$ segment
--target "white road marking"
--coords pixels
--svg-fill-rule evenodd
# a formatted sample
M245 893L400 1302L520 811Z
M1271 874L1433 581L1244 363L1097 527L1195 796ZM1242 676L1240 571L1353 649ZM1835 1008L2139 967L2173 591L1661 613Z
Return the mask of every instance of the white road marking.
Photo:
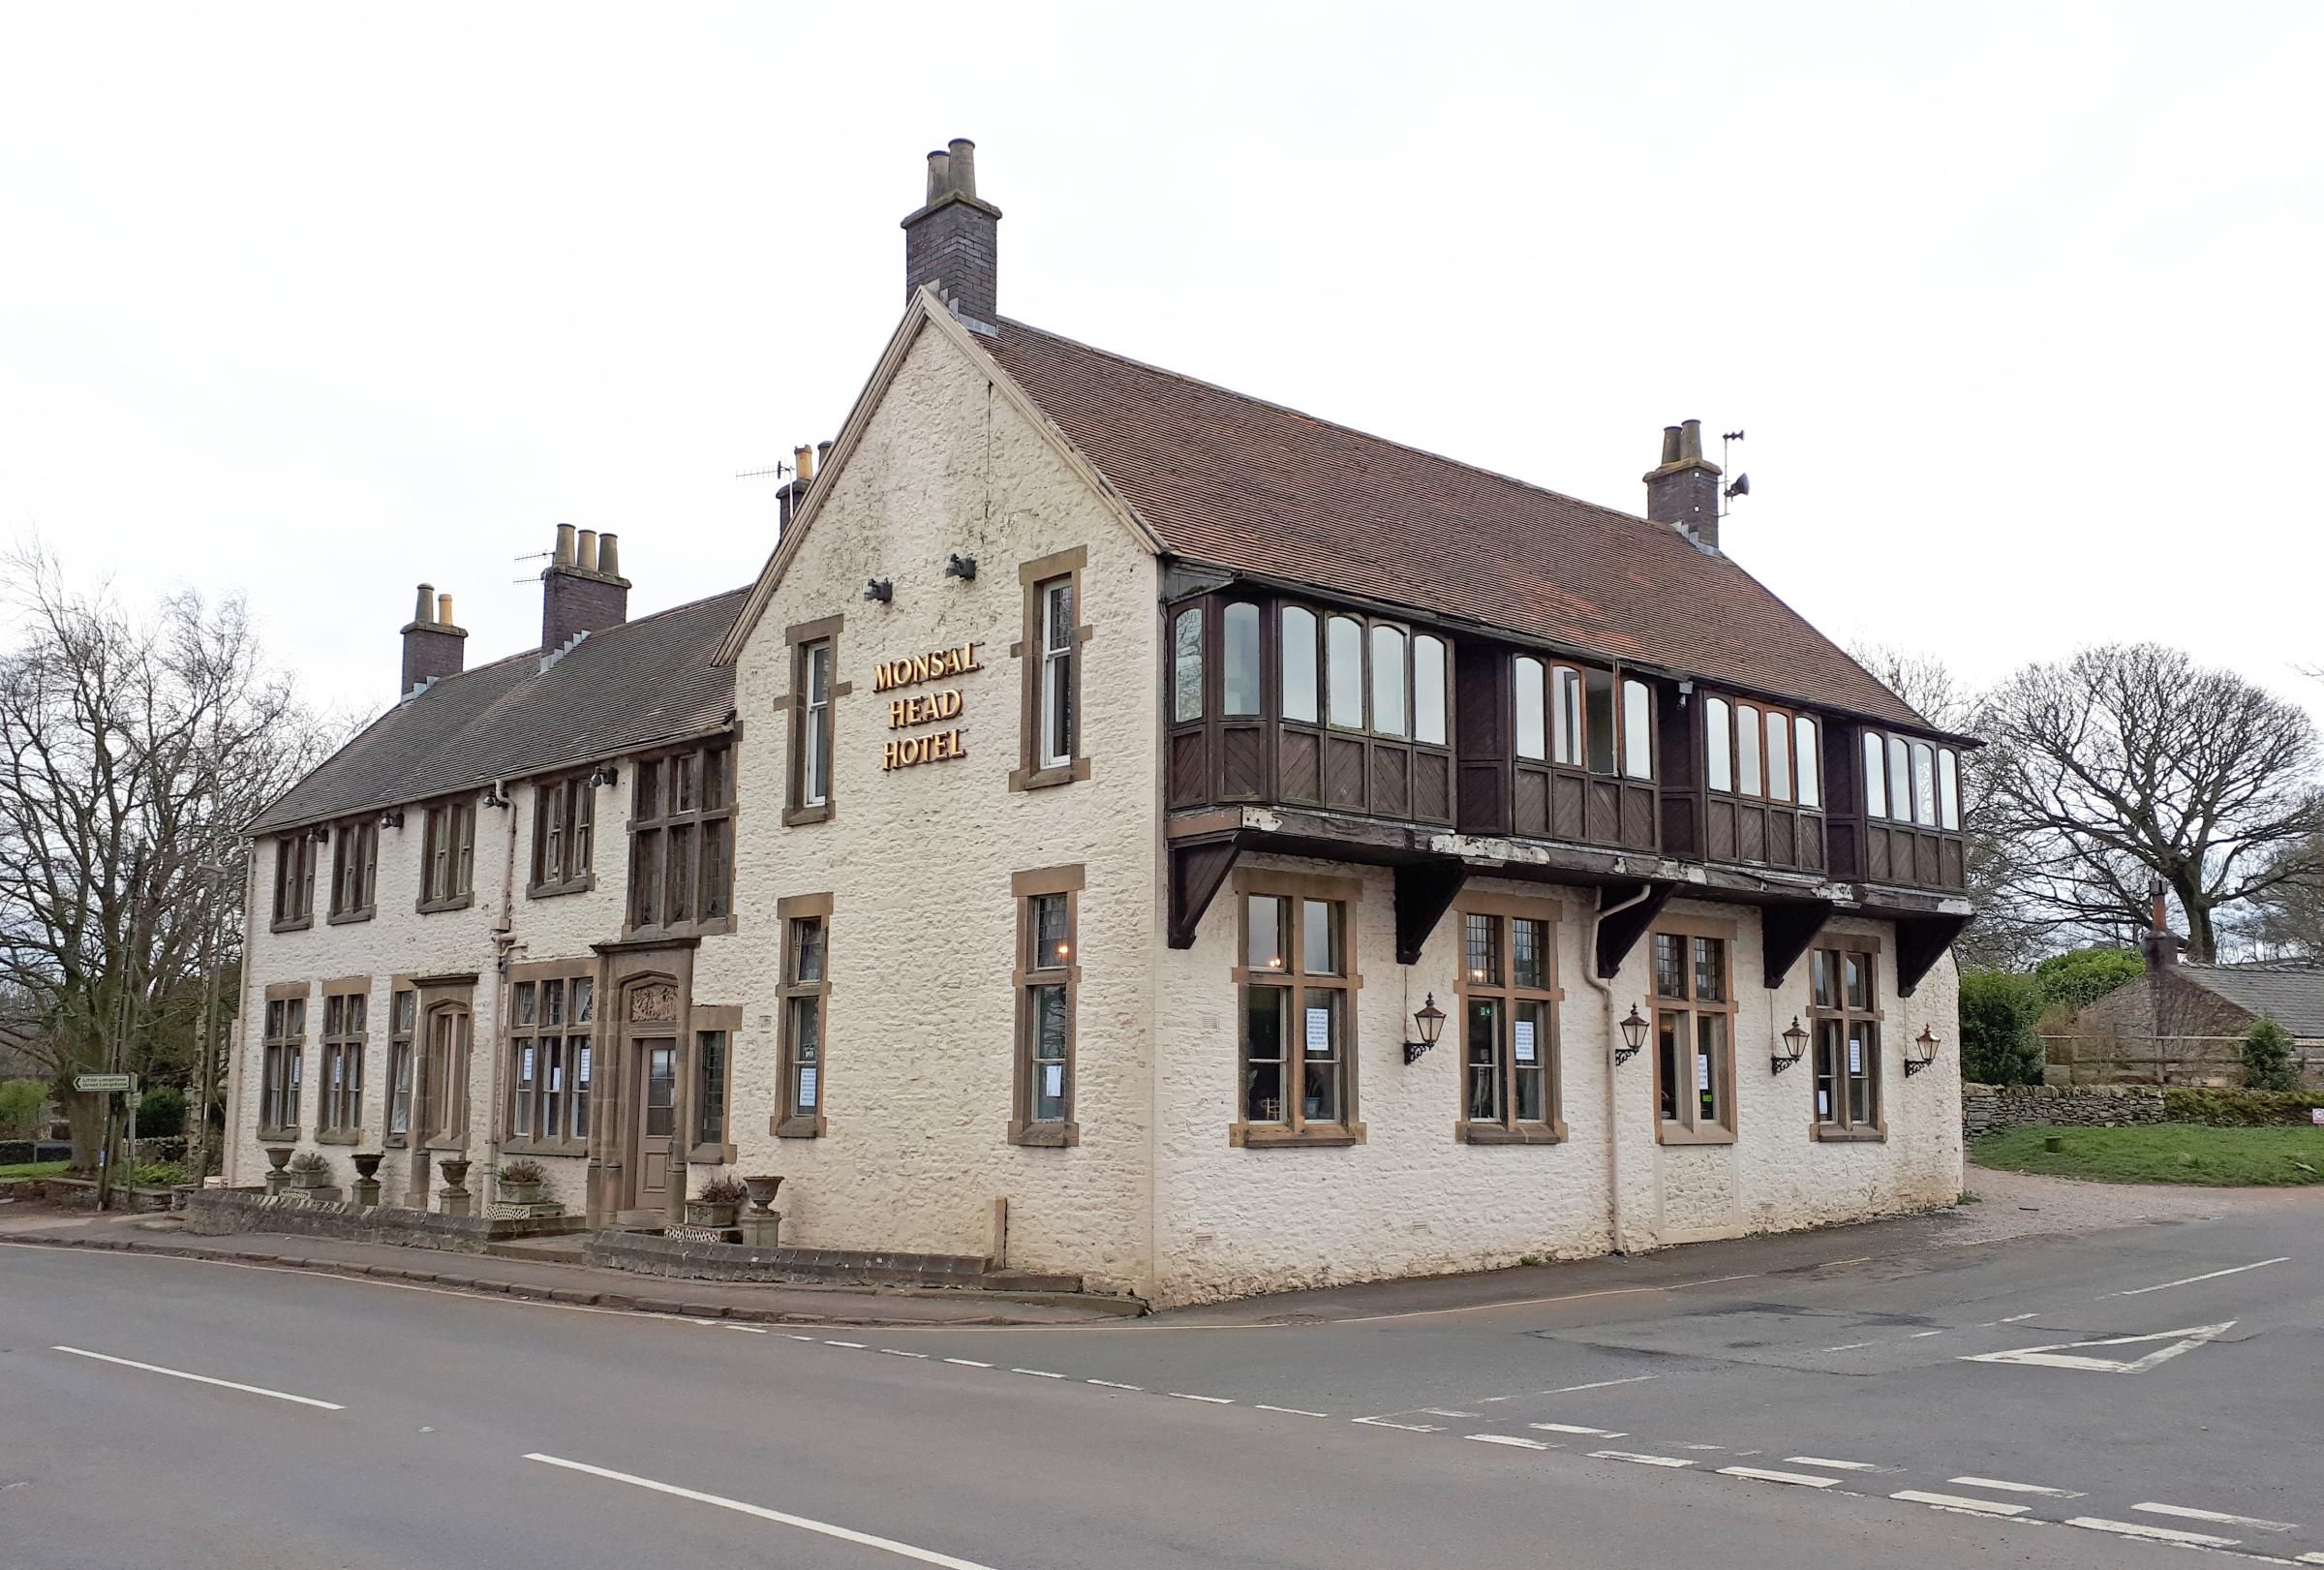
M2004 1317L1998 1323L2014 1323L2037 1317L2038 1311L2034 1311Z
M1480 1404L1488 1403L1503 1402L1513 1399L1507 1396L1493 1396L1480 1399Z
M1956 1486L1971 1487L2028 1493L2056 1498L2070 1498L2084 1496L2081 1493L2027 1483L1982 1477L1971 1475L1953 1477L1947 1480Z
M2324 1565L2324 1553L2305 1553L2298 1556L2296 1563Z
M1439 1426L1403 1424L1391 1421L1385 1416L1351 1419L1354 1424L1419 1432L1436 1432L1445 1431Z
M836 1339L826 1339L824 1344L850 1349L866 1349L866 1343L861 1343Z
M1911 1490L1903 1490L1891 1493L1889 1497L1901 1501L1920 1503L1972 1513L2008 1517L2028 1514L2030 1506Z
M1234 1399L1177 1392L1170 1392L1169 1395L1173 1398L1212 1404L1234 1404Z
M1892 1469L1875 1463L1804 1455L1796 1455L1785 1458L1788 1462L1850 1471L1874 1472Z
M1625 1436L1626 1431L1609 1431L1594 1427L1558 1423L1534 1423L1527 1426L1540 1431L1609 1438Z
M1559 1394L1612 1387L1659 1379L1660 1375L1643 1375L1580 1384L1541 1392L1544 1394Z
M1062 1373L1024 1368L1012 1368L1010 1371L1024 1375L1053 1379L1061 1379L1068 1377Z
M761 1326L734 1323L730 1321L719 1321L720 1328L738 1332L763 1335L772 1333L765 1327Z
M900 1556L950 1570L992 1570L989 1566L879 1536L698 1491L540 1453L528 1453L525 1459L608 1480L622 1482L665 1494L724 1509L846 1542L880 1550Z
M1327 1418L1330 1414L1303 1409L1287 1408L1264 1403L1256 1403L1256 1409L1269 1411L1287 1415L1296 1415L1314 1418Z
M1912 1334L1909 1339L1923 1339L1943 1334L1942 1329L1926 1331Z
M1453 1418L1474 1418L1480 1416L1477 1412L1441 1408L1423 1408L1419 1410L1427 1415L1438 1415Z
M1515 1436L1479 1433L1467 1435L1470 1440L1490 1444L1523 1448L1536 1451L1545 1451L1555 1447L1547 1443Z
M1128 1391L1141 1391L1142 1387L1136 1385L1092 1378L1084 1381L1088 1384L1101 1387Z
M1742 1466L1718 1468L1719 1474L1746 1479L1819 1489L1834 1487L1841 1480L1833 1478Z
M2206 1534L2092 1517L2069 1518L2066 1524L2126 1536L2213 1548L2235 1547L2240 1540Z
M877 1349L884 1355L890 1355L918 1360L924 1360L928 1358L929 1354L885 1347Z
M1686 1468L1696 1464L1692 1460L1612 1450L1601 1450L1588 1453L1594 1458L1613 1460L1669 1468Z
M2299 1524L2285 1523L2245 1516L2154 1502L2143 1502L2131 1506L2136 1511L2213 1523L2248 1526L2271 1532L2286 1532L2298 1529Z
M2107 1296L2135 1296L2234 1275L2288 1261L2293 1256L2278 1256L2250 1264L2225 1269L2112 1294Z
M789 1339L804 1342L812 1342L818 1339L809 1335L798 1333L782 1333Z
M1686 1449L1696 1451L1721 1451L1728 1447L1713 1444L1690 1443L1680 1446Z
M1826 1352L1839 1352L1859 1349L1870 1346L1872 1342L1858 1342L1854 1343L1845 1343L1821 1349Z
M942 1360L947 1364L981 1369L991 1369L994 1366L990 1363L957 1357L947 1357Z
M1959 1360L2051 1367L2089 1371L2137 1374L2210 1341L2235 1325L2236 1320L2156 1333L2043 1345L1965 1357ZM2160 1341L2171 1342L2140 1359L2128 1360L2073 1354L2071 1348L2125 1346Z
M341 1404L247 1384L207 1376L69 1346L56 1345L51 1350L213 1386L253 1394L325 1410L337 1411L347 1409Z

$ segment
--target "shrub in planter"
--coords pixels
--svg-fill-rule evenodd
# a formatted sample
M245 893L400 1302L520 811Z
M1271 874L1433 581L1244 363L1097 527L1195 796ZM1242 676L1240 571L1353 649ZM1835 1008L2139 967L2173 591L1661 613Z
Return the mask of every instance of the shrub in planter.
M534 1204L539 1202L546 1176L544 1168L535 1160L520 1158L504 1162L497 1170L500 1198L507 1202L518 1204Z
M735 1224L741 1207L749 1192L743 1181L730 1177L720 1176L706 1183L698 1193L687 1201L686 1214L688 1224L727 1229Z
M301 1188L313 1188L326 1185L329 1172L329 1163L320 1153L309 1151L298 1153L290 1156L286 1169L291 1186Z

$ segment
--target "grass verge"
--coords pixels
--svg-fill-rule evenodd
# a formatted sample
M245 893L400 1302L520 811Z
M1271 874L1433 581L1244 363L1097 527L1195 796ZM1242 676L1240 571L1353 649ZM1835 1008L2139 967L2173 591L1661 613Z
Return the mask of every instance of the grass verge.
M67 1172L68 1162L60 1161L0 1165L0 1180L59 1176Z
M1969 1158L1976 1165L2035 1174L2104 1182L2217 1185L2287 1185L2324 1183L2324 1127L2229 1127L2182 1124L2107 1127L2029 1126L2002 1131L1972 1142ZM2046 1136L2058 1137L2063 1148L2055 1153L2043 1148Z

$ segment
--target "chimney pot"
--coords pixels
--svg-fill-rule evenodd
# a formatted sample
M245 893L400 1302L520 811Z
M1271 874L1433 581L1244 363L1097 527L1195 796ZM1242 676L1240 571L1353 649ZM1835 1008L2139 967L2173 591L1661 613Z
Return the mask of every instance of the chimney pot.
M945 149L934 149L928 154L927 203L933 205L950 192L949 168L949 152Z
M575 528L568 523L559 523L557 527L554 562L560 566L572 566L575 560Z
M431 584L420 583L417 588L413 619L402 631L402 670L399 697L407 696L425 682L459 673L463 668L466 632L452 624L451 595L436 596Z
M438 623L446 627L455 625L453 618L453 596L447 592L439 596L438 601L439 607Z
M599 553L598 536L595 530L579 530L574 560L576 566L584 570L594 571L598 570Z
M948 178L951 191L972 198L976 195L974 158L974 141L963 138L955 138L949 142Z
M925 288L932 289L961 320L988 329L996 322L997 225L1001 212L976 195L974 143L964 137L929 155L928 202L902 221L906 237L906 300Z
M1648 490L1647 517L1654 522L1680 525L1701 543L1716 548L1719 543L1720 468L1701 455L1701 421L1691 419L1664 429L1661 465L1643 477Z
M433 585L424 582L417 585L417 599L413 620L416 623L427 624L432 622L435 607Z
M815 451L813 446L803 445L794 448L794 469L796 480L803 484L812 482L815 467Z
M598 570L605 575L619 577L620 573L618 555L618 536L610 531L598 535L597 547Z
M1701 423L1699 419L1688 419L1681 423L1681 459L1686 460L1700 460L1702 456L1701 434Z
M816 444L815 452L815 463L818 470L826 465L833 442L827 440Z
M1677 425L1665 426L1661 462L1666 465L1674 463L1679 460L1681 449L1681 428Z

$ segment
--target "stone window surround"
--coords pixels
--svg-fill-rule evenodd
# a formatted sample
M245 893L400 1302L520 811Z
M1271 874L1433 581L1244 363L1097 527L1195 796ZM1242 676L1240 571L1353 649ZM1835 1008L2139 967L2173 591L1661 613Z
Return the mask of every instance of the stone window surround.
M420 1025L417 993L413 972L399 972L389 976L387 1028L388 1051L382 1108L382 1144L384 1148L407 1148L410 1142L408 1129L404 1132L393 1131L399 1053L411 1063L414 1081L413 1101L416 1097L417 1058ZM395 1011L398 999L408 992L413 997L413 1019L410 1031L400 1031ZM407 1121L413 1109L409 1102L406 1107Z
M1879 936L1850 931L1829 929L1819 933L1811 947L1810 966L1811 1000L1807 1014L1811 1038L1807 1054L1810 1091L1810 1137L1819 1143L1879 1143L1886 1141L1887 1086L1884 1065L1886 1047L1885 1013L1880 1002L1883 995L1880 982L1883 945ZM1839 1120L1827 1122L1815 1117L1813 1094L1816 1046L1814 1039L1817 1024L1827 1019L1847 1022L1869 1020L1878 1026L1879 1049L1871 1056L1870 1074L1876 1115L1871 1124L1857 1125ZM1816 949L1862 954L1870 961L1873 1008L1869 1011L1848 1009L1844 991L1840 1008L1820 1008L1813 1001L1813 953ZM1845 1114L1844 1104L1834 1109Z
M318 1039L323 1049L316 1084L316 1143L355 1145L362 1141L360 1086L355 1106L356 1122L352 1125L341 1127L326 1126L325 1120L329 1115L330 1093L327 1076L332 1046L352 1047L359 1076L368 1054L371 979L368 975L339 978L322 982L318 989L327 1024L328 1001L334 997L353 996L363 998L366 1030L333 1036L318 1033Z
M1668 1122L1661 1118L1661 1056L1658 1045L1654 1051L1652 1109L1659 1145L1733 1145L1736 1141L1740 1124L1735 1069L1738 1006L1735 984L1736 925L1733 921L1670 915L1652 923L1647 939L1648 986L1644 1002L1652 1031L1665 1007L1683 1007L1691 1015L1723 1012L1727 1020L1723 1062L1716 1065L1713 1073L1723 1076L1725 1124L1709 1126ZM1652 943L1658 935L1683 939L1705 938L1720 939L1727 972L1723 989L1727 995L1724 1004L1707 1004L1692 1000L1692 943L1687 944L1688 1000L1662 1000L1654 990ZM1696 1038L1690 1033L1690 1047Z
M527 899L544 899L595 889L594 859L596 847L596 786L591 784L596 765L542 777L531 783L534 801L526 891ZM574 824L569 817L561 824L567 860L566 876L557 879L544 879L545 832L551 801L560 798L588 812L588 847L582 865L576 870L569 865Z
M690 1008L688 1021L688 1093L686 1106L687 1164L727 1166L737 1160L738 1151L731 1137L733 1119L733 1074L743 1021L742 1006L694 1004ZM693 1142L690 1137L699 1131L701 1088L701 1035L720 1031L726 1038L721 1073L721 1139L717 1142Z
M785 803L780 821L787 826L828 821L835 816L839 698L852 694L852 682L840 680L839 651L845 616L835 615L787 627L784 636L785 661L791 691L772 700L771 711L788 715ZM831 649L832 678L829 706L834 788L826 792L824 802L810 806L805 804L806 656L810 644L828 643Z
M1452 924L1457 942L1453 1012L1461 1068L1455 1083L1455 1139L1470 1145L1562 1144L1569 1136L1562 1104L1562 1005L1565 996L1560 981L1558 944L1571 913L1562 900L1481 892L1462 894L1454 903ZM1466 1008L1472 993L1505 1001L1542 1001L1549 1005L1550 1038L1543 1047L1544 1075L1543 1123L1515 1122L1514 1095L1505 1097L1505 1118L1499 1123L1474 1123L1467 1118ZM1486 915L1500 923L1505 983L1471 985L1465 954L1465 917L1471 914ZM1514 981L1512 919L1521 917L1546 922L1549 930L1545 953L1549 984L1545 989L1518 988ZM1501 1066L1505 1076L1511 1066L1506 1057Z
M367 816L340 821L332 830L333 853L330 906L327 924L345 924L372 919L376 912L376 882L379 826L376 817ZM343 905L351 847L363 863L356 877L361 900Z
M1012 897L1017 912L1016 963L1012 981L1017 1001L1012 1103L1006 1137L1011 1144L1028 1147L1070 1148L1081 1142L1075 1105L1078 1093L1078 993L1081 970L1078 935L1080 895L1086 884L1086 866L1075 864L1012 874ZM1034 1122L1030 1112L1034 1103L1033 1014L1029 1006L1030 989L1062 982L1065 995L1065 1107L1062 1121ZM1066 901L1066 965L1060 970L1035 970L1031 964L1037 936L1031 915L1034 898L1060 894Z
M422 914L464 909L474 905L474 858L477 820L475 796L469 794L436 800L418 808L421 816L420 850L421 857L415 911ZM447 892L432 899L428 893L438 833L448 833L465 826L465 846L455 836L446 874ZM463 854L468 862L464 870L460 864Z
M781 947L778 1009L779 1050L778 1107L770 1122L770 1133L779 1138L821 1138L827 1133L828 1077L831 1033L830 980L833 964L832 893L824 892L784 897L777 902L778 928ZM818 1018L817 1093L813 1113L791 1113L794 1067L790 1002L804 997L819 998ZM823 976L819 981L801 983L791 980L793 921L807 918L820 919L824 924Z
M628 761L632 774L629 829L630 886L625 892L623 941L649 945L700 937L728 934L737 930L733 892L743 815L739 794L739 761L742 754L743 726L739 723L642 752ZM720 917L650 925L634 924L637 908L635 836L641 822L651 830L664 833L672 823L699 826L713 820L727 823L726 913ZM689 754L704 754L722 750L725 757L725 806L716 809L696 809L681 815L664 808L658 817L640 820L635 811L637 785L645 766L661 764ZM700 838L693 843L698 863Z
M267 984L263 994L263 1003L296 1000L302 1004L301 1029L296 1034L287 1032L280 1037L263 1034L264 1021L261 1017L262 1042L260 1105L260 1109L257 1136L259 1140L277 1144L296 1143L301 1135L295 1120L270 1124L265 1122L267 1107L267 1060L276 1048L287 1047L299 1053L302 1059L306 1033L304 1009L312 1000L310 983L300 980Z
M325 831L312 825L277 835L270 931L277 933L311 929L316 852L315 834Z
M1237 993L1235 1118L1227 1129L1230 1147L1246 1149L1348 1147L1366 1143L1367 1127L1359 1118L1360 1009L1359 924L1364 888L1361 879L1244 866L1232 875L1237 912L1231 978ZM1252 896L1324 900L1341 904L1345 977L1330 978L1344 988L1342 1122L1319 1125L1251 1124L1244 1119L1241 1080L1242 1033L1247 1028L1247 985L1254 974L1281 976L1285 971L1253 971L1248 966L1248 901ZM1285 1029L1297 1018L1305 972L1301 970L1289 989L1295 997Z
M1021 665L1020 765L1008 777L1007 786L1012 791L1038 789L1088 779L1091 765L1086 750L1086 712L1083 701L1086 650L1096 634L1094 625L1084 621L1073 629L1073 653L1068 681L1069 704L1074 717L1073 754L1069 764L1044 768L1041 759L1042 689L1043 683L1042 587L1060 578L1069 579L1077 618L1086 614L1084 579L1087 558L1086 547L1074 548L1022 563L1020 569L1023 601L1022 636L1008 650Z
M585 978L592 983L592 1018L586 1029L593 1052L590 1119L594 1130L598 1107L596 1080L606 1056L601 1049L602 987L601 963L594 958L516 963L509 967L504 1037L507 1045L507 1094L499 1110L503 1154L541 1156L585 1156L589 1154L590 1137L555 1139L513 1135L513 1100L518 1092L517 1054L520 1042L535 1040L538 1035L537 1013L535 1026L522 1029L515 1024L514 988L520 983L558 979L568 982L566 1019L559 1032L568 1037L576 1033L569 1000L569 982ZM578 1089L578 1062L567 1066L567 1097Z
M413 976L410 982L417 994L414 1044L414 1090L412 1113L421 1150L458 1153L468 1150L470 1118L469 1086L474 1058L474 990L479 972L472 971ZM432 1082L429 1074L436 1020L444 1017L455 1019L452 1070L446 1077L459 1115L456 1121L445 1116L438 1098L443 1088Z

